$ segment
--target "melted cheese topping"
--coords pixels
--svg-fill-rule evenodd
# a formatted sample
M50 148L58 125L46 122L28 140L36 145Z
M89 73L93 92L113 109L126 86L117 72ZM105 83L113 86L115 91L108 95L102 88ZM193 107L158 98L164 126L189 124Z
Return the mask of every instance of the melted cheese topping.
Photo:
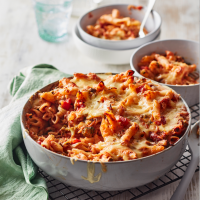
M72 79L62 79L57 87L50 92L42 93L32 102L33 108L27 115L27 127L31 136L37 141L40 141L42 146L58 153L77 159L98 161L102 162L113 161L131 160L157 153L174 144L182 135L187 127L189 115L182 101L180 100L179 95L167 87L159 85L149 80L132 77L131 70L127 72L112 76L113 75L107 74L96 76L93 74L84 75L78 74ZM55 108L55 112L51 111ZM56 109L61 107L63 109Z

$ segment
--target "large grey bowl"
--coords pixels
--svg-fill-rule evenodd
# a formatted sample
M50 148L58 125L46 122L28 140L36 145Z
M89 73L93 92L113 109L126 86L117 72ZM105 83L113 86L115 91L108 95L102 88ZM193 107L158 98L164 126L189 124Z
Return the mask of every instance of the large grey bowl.
M44 148L33 140L29 135L25 127L25 115L29 110L31 106L31 97L25 105L22 112L21 119L21 123L23 139L27 150L32 159L36 164L40 168L46 173L51 176L60 181L66 184L85 189L101 191L107 191L122 190L137 187L148 183L153 181L157 179L169 171L178 161L184 152L186 147L188 134L190 130L191 122L191 116L190 118L188 127L185 133L175 145L170 147L159 153L146 157L139 159L128 161L109 162L105 162L103 166L100 162L85 161L81 160L74 161L68 157L57 154L51 151ZM58 82L55 82L41 89L40 91L49 91L53 87L58 85ZM187 105L183 99L183 101L189 113L191 113Z
M132 49L138 47L151 41L157 36L160 30L161 24L161 18L159 14L155 11L152 11L147 20L145 27L149 33L143 38L138 38L130 40L124 40L116 41L103 39L92 36L86 32L86 29L87 25L91 25L95 24L96 20L101 16L104 14L110 14L113 8L114 9L115 8L119 10L122 16L126 17L130 17L140 21L140 22L143 20L146 10L145 6L142 10L138 10L132 9L130 12L127 8L129 4L111 4L113 5L109 5L97 8L88 12L81 17L78 22L78 29L81 36L84 41L93 46L102 48L106 49L119 50L123 50Z
M167 50L174 52L183 57L187 63L195 64L197 65L197 69L198 73L200 71L199 56L199 43L194 41L186 40L170 39L168 40L162 40L151 42L137 49L132 55L130 59L130 65L136 76L143 77L139 72L139 69L138 64L142 57L146 55L149 55L154 52L163 54ZM199 94L200 84L190 85L178 85L162 84L171 88L181 95L188 105L189 106L199 103Z

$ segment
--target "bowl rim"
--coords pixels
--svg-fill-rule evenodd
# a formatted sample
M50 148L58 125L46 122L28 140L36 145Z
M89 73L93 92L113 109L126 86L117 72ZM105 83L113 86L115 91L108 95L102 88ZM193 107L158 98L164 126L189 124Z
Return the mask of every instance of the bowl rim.
M152 11L153 15L157 15L160 21L160 23L158 27L152 32L149 33L143 38L138 37L134 39L130 40L111 40L100 38L95 37L89 34L82 28L81 23L82 19L88 15L90 13L95 11L106 7L119 6L127 6L131 4L115 3L117 4L110 4L102 6L99 7L86 12L86 13L83 14L79 19L77 25L78 29L82 31L89 37L94 39L94 38L98 41L112 43L116 43L114 44L119 43L125 42L127 43L131 41L137 41L142 40L148 36L150 36L160 29L160 28L162 24L162 19L160 15L157 11L153 10ZM146 8L146 6L143 6L143 8Z
M170 41L174 41L174 42L176 41L189 42L193 43L197 45L199 45L199 42L191 40L179 39L166 39L162 40L158 40L150 42L141 46L137 48L135 52L134 51L130 58L130 65L132 70L137 72L141 77L145 78L147 77L142 76L135 68L133 64L133 59L136 53L140 50L155 43L165 42ZM169 84L161 83L157 81L153 80L153 81L157 83L162 84L169 87L190 87L199 86L200 84L200 82L196 84L190 85L173 85ZM151 78L150 80L152 80Z
M76 24L73 29L72 33L73 37L75 37L85 45L87 45L93 48L98 50L102 50L112 52L110 51L115 52L126 52L124 51L128 52L133 51L139 48L141 46L137 47L128 49L109 49L100 47L94 46L86 42L81 38L77 35L77 30L79 33L78 25ZM161 30L159 30L158 34L157 34L153 40L153 41L157 40L157 39L161 34Z
M123 50L117 49L108 49L100 47L94 46L86 42L81 38L77 35L77 30L79 33L78 25L76 24L73 29L72 34L73 36L74 34L74 37L78 38L78 40L85 44L86 45L87 45L95 49L107 51L112 52L110 51L115 52L120 52L124 51L122 52L128 51L126 52L133 51L139 47L137 47L129 49L121 49ZM161 31L159 31L159 32L155 39L160 35Z
M187 129L186 129L184 134L182 136L174 145L167 148L162 151L155 154L151 154L151 155L145 157L139 158L133 160L123 161L104 162L103 162L88 160L82 160L71 157L65 156L54 152L47 149L43 147L35 141L33 140L29 134L27 129L26 129L22 119L23 113L26 106L28 102L30 102L31 97L35 95L37 93L42 91L43 89L45 92L45 88L51 85L54 85L58 84L59 80L58 80L47 85L38 90L29 98L28 99L24 105L20 115L20 121L22 130L22 137L24 141L25 137L23 135L24 134L28 137L30 138L31 142L34 142L34 144L38 145L39 148L42 148L42 150L46 151L54 155L56 155L66 159L78 161L87 163L90 162L96 163L99 164L105 163L106 164L121 164L131 162L140 162L144 160L145 159L149 159L153 156L157 156L163 153L172 149L186 137L186 135L188 135L191 130L191 112L187 104L184 99L180 96L181 100L184 104L189 114L189 120ZM98 74L108 74L113 75L118 73L95 73ZM67 77L70 78L72 78L72 76ZM174 91L172 88L168 88L171 89ZM133 77L137 77L137 78L139 77L135 76ZM169 87L167 86L163 85L166 87ZM150 79L149 79L149 80L153 81ZM141 78L140 76L139 78Z

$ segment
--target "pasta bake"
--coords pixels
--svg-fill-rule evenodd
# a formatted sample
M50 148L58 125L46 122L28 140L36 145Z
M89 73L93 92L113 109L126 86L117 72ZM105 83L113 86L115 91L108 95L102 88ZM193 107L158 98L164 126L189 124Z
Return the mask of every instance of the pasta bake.
M194 72L196 69L196 65L194 64L186 64L183 58L170 51L167 50L165 54L166 55L162 55L157 53L153 53L150 55L145 55L141 60L138 65L138 66L140 70L140 74L145 77L162 83L174 85L184 85L197 84L198 82L195 78L190 75L190 73Z
M138 20L132 19L129 17L122 17L120 14L119 10L115 9L113 9L111 14L105 14L100 17L96 22L95 25L88 25L87 28L87 33L95 37L102 38L100 39L117 40L126 40L133 39L139 37L139 31L141 23ZM147 34L148 33L145 28L143 33ZM130 6L129 10L133 8L131 7Z
M114 75L108 74L98 74L91 73L87 74L75 73L73 77L61 79L56 86L49 91L38 92L30 98L31 108L26 114L26 128L33 139L44 148L65 156L83 160L89 160L102 162L115 161L124 161L136 159L151 155L160 152L176 143L184 133L187 128L189 119L189 114L179 95L169 88L155 83L148 79L141 79L133 76L134 71L128 70L126 72Z

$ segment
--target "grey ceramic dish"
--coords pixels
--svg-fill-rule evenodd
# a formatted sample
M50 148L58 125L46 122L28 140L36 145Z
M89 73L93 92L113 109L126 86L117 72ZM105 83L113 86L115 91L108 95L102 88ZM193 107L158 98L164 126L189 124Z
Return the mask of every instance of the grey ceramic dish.
M130 59L130 65L136 76L143 77L139 72L139 69L138 64L142 57L146 55L149 55L154 52L159 53L165 53L166 49L176 53L184 58L187 63L195 64L197 65L197 69L198 73L200 71L199 56L199 43L194 41L186 40L171 39L169 40L162 40L151 42L137 49L133 54ZM187 85L187 86L163 84L171 88L181 95L188 105L189 106L199 103L199 94L200 84L191 85Z
M91 45L102 48L106 49L119 50L126 50L135 48L147 43L153 40L158 34L160 30L161 24L161 18L159 14L155 11L152 11L152 13L148 18L145 27L149 33L143 38L138 38L131 40L127 40L115 41L102 39L92 36L86 32L86 29L87 25L91 25L95 24L96 20L101 16L104 14L110 14L114 8L118 9L120 11L121 15L125 17L129 17L142 21L146 10L145 6L142 10L131 9L133 10L129 11L128 8L128 4L114 4L110 5L104 6L90 11L83 15L79 20L78 25L78 29L81 36L84 41Z
M47 174L64 183L80 188L92 190L103 191L109 191L122 190L137 187L148 183L153 181L157 179L166 173L175 165L182 155L185 150L187 142L188 134L190 130L191 124L191 116L190 118L188 127L185 133L175 145L170 147L159 153L146 157L134 160L129 161L107 162L103 164L97 162L78 160L71 159L68 157L57 154L51 151L44 148L33 140L29 135L25 127L25 115L29 110L31 106L31 100L29 99L25 105L22 112L21 119L21 123L23 139L27 150L32 159L36 164L40 168ZM53 87L57 86L58 82L55 82L41 89L40 92L47 91L51 90ZM188 112L191 114L189 109L187 105L184 100L183 100Z

